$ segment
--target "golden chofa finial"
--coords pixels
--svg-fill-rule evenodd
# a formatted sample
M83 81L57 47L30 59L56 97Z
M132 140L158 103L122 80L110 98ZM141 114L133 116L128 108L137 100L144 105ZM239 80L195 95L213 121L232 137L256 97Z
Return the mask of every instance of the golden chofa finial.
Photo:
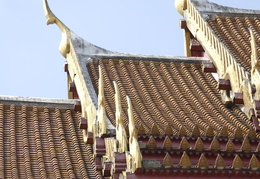
M49 7L47 0L43 0L44 10L45 16L47 19L46 23L47 25L52 24L54 24L56 19L56 17L52 12Z
M55 23L60 29L62 33L62 39L59 48L61 54L66 58L67 54L70 50L69 41L70 36L70 32L69 28L60 21L52 12L49 7L47 0L43 0L44 10L45 15L47 19L47 25Z

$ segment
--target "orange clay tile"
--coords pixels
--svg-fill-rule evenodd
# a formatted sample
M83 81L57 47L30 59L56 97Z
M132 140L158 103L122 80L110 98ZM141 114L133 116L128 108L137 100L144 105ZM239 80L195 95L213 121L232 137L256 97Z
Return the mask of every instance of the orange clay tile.
M54 107L47 107L41 106L42 104L35 102L35 106L19 105L6 105L0 104L0 127L2 142L0 149L1 156L9 156L4 159L0 159L1 165L0 174L1 178L93 178L99 178L99 175L96 171L93 155L92 148L84 143L79 125L81 114L73 110L73 106L67 109L62 109Z
M114 89L112 84L115 80L120 87L120 93L123 97L127 95L132 99L135 122L143 127L146 131L150 131L153 124L157 124L158 130L165 130L166 126L177 126L173 129L179 135L183 136L192 135L196 137L202 135L206 135L208 126L212 127L216 133L220 133L221 136L227 137L229 132L232 137L234 134L234 126L239 126L244 134L252 127L252 123L240 109L235 105L230 106L230 108L226 108L222 101L221 97L217 88L217 83L213 76L209 73L204 73L201 68L201 64L172 61L160 61L145 59L133 59L129 58L125 59L115 58L117 59L96 59L95 63L90 61L87 65L91 79L95 89L98 89L97 83L98 75L98 65L101 66L102 71L106 88L105 93L105 106L108 119L115 125L115 116L114 112L115 108L113 98ZM123 117L126 125L127 123L127 104L125 100L122 100ZM225 126L221 133L220 130L221 126ZM212 136L212 131L207 134ZM139 136L141 133L146 134L146 132L139 132ZM160 134L165 134L165 132L161 131ZM186 130L183 130L184 126Z
M245 69L249 72L250 72L251 68L251 55L250 36L248 28L252 29L257 40L260 36L259 29L259 24L260 18L258 17L241 17L234 15L232 17L224 16L217 16L215 20L209 19L208 20L209 25L211 26L214 32L218 37L223 44L229 49L231 53ZM260 44L258 40L257 45L259 48ZM259 55L259 51L258 49L258 53Z

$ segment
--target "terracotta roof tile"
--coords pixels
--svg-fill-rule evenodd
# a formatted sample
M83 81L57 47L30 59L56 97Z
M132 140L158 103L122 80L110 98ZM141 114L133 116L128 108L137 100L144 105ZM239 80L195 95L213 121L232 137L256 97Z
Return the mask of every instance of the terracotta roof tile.
M243 67L249 72L250 72L251 66L251 55L250 34L248 28L252 29L256 39L257 47L258 54L260 55L260 22L260 18L258 17L241 17L233 15L232 17L226 16L217 16L215 20L209 19L208 20L208 24L210 25L214 32L218 37L225 45L236 58Z
M7 105L0 104L0 144L0 161L2 170L0 170L0 176L4 178L97 178L99 177L96 171L92 156L92 149L84 144L79 126L80 114L69 109L62 109L39 106L35 107L31 106Z
M201 136L212 135L212 131L218 134L226 136L233 137L235 129L238 127L246 134L253 124L237 106L231 106L231 109L225 107L221 100L217 87L217 83L211 75L203 72L201 66L197 64L174 62L161 62L145 60L117 59L101 59L96 62L90 62L87 66L93 83L96 90L98 89L98 65L100 65L103 73L105 89L105 106L108 117L115 126L115 120L114 90L112 85L112 81L116 81L119 87L122 103L123 115L125 126L128 122L127 115L127 105L125 95L129 96L133 104L133 110L135 121L139 126L143 126L142 133L150 134L152 126L156 124L161 134L165 133L165 126L171 126L174 134L178 134L184 126L187 130L187 135L193 135L192 132L195 124L201 133L195 134ZM224 130L221 134L221 130L224 126ZM207 131L208 127L211 130Z

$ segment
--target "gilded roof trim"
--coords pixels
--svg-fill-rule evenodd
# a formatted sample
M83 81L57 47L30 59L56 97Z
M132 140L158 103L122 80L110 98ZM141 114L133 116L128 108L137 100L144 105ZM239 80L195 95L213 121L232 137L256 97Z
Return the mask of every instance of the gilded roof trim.
M250 119L251 115L249 110L254 107L251 92L251 78L249 73L242 67L238 61L227 48L220 40L211 28L207 22L207 18L215 18L211 14L218 13L228 13L232 14L236 13L251 14L260 14L260 11L252 10L246 10L221 6L214 3L209 2L206 0L184 0L187 4L183 10L184 18L186 20L188 28L193 35L195 37L199 40L201 44L211 58L215 66L216 66L219 77L223 79L230 80L233 93L242 93L245 107L245 112ZM222 100L230 100L224 98L224 95Z

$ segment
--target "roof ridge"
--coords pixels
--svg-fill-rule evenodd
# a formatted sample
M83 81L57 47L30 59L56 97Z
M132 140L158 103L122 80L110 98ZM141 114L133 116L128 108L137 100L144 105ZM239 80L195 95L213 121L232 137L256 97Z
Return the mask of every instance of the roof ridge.
M173 56L155 55L139 54L123 53L111 51L95 45L80 37L71 31L71 38L73 46L76 52L77 56L85 57L87 58L80 58L82 59L86 59L86 61L91 61L91 59L100 59L109 58L126 59L151 60L156 61L160 60L169 61L178 61L191 63L197 62L201 63L203 61L209 61L209 59L204 57L191 57Z
M73 109L74 107L74 103L79 100L71 99L62 99L46 98L28 97L14 96L10 96L0 95L0 103L9 105L10 104L14 104L20 106L24 105L29 106L44 106L51 107L66 108Z
M237 8L226 6L221 5L207 0L191 0L192 3L197 7L200 12L215 12L219 13L224 12L222 13L239 14L259 14L260 16L260 10L255 10L247 9Z

